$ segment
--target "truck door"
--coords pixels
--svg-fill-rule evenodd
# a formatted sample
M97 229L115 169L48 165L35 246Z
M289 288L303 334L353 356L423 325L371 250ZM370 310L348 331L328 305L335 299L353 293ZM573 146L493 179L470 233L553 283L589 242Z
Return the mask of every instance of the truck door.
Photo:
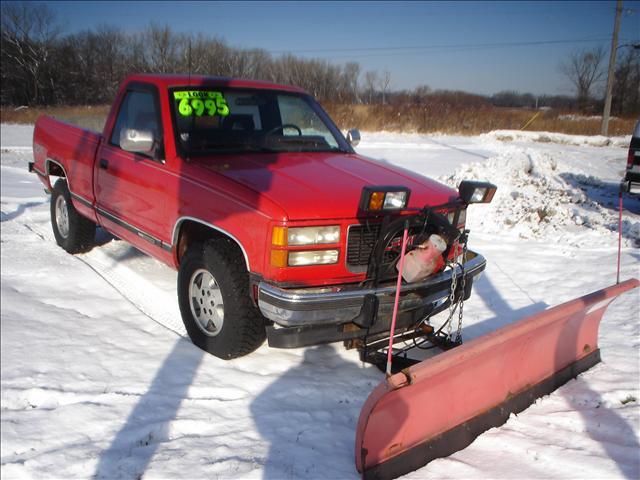
M149 251L150 245L166 249L171 242L169 238L162 238L167 189L169 175L165 167L163 133L160 113L158 92L154 85L142 84L133 84L127 90L122 100L111 134L106 137L98 150L96 159L97 167L95 190L98 214L101 222L110 230L129 241L143 250ZM156 141L153 154L135 153L123 150L120 146L120 134L125 129L134 129L140 131L152 131Z

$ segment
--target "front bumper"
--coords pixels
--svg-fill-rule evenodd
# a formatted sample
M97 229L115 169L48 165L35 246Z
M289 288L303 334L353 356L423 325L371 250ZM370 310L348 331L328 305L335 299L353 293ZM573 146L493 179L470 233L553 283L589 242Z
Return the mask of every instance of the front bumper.
M375 288L363 288L358 285L346 285L334 287L284 289L262 282L259 285L258 305L263 315L281 327L322 327L352 323L360 324L363 316L369 314L367 304L375 304L378 319L384 319L391 316L396 288L395 282ZM449 296L453 274L458 277L458 284L461 283L461 268L456 267L432 276L421 282L405 284L401 287L401 295L399 303L399 312L425 311L426 308L434 308L436 304ZM467 256L467 261L464 266L467 287L464 293L468 297L473 278L485 270L486 262L483 256L470 251ZM374 297L374 302L367 302Z

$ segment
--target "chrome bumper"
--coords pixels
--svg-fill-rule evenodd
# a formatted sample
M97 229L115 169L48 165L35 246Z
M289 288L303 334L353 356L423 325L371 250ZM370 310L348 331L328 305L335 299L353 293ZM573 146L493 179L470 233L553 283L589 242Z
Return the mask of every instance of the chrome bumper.
M265 282L259 282L258 305L263 315L282 327L342 324L350 322L359 316L366 296L375 295L378 300L378 316L391 315L396 289L395 282L376 288L363 288L357 285L348 285L325 287L286 289L277 287ZM452 277L454 273L458 278L462 275L460 267L456 267L432 276L421 282L405 284L401 287L401 294L398 311L407 311L414 310L447 298L450 292ZM465 265L465 278L470 279L481 273L487 264L483 256L468 251L468 259Z

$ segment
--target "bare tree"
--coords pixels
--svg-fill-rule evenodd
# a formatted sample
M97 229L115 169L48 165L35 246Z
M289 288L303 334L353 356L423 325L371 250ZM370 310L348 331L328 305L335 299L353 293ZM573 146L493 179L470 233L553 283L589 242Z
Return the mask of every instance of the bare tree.
M365 71L364 82L366 91L368 95L368 103L371 104L378 84L378 75L377 71Z
M121 31L116 28L106 25L101 25L97 29L95 34L100 53L97 57L98 69L96 75L102 77L103 96L102 101L107 101L116 94L121 78L125 75L124 66L122 61L123 57L123 53L124 37Z
M603 47L599 47L591 50L586 50L574 51L565 62L560 65L560 71L571 81L575 88L579 105L584 109L591 98L595 84L603 79L604 73L602 63L605 56L605 51Z
M358 84L358 80L360 73L360 65L356 62L348 62L344 68L344 74L346 86L347 91L350 92L351 100L359 104Z
M136 32L129 35L126 39L124 47L124 59L127 71L132 73L135 72L139 73L151 71L152 67L149 63L145 53L146 51L146 36L145 32Z
M178 63L179 37L175 35L167 24L163 26L152 24L146 32L147 41L146 45L150 64L155 72L166 73L175 72Z
M23 81L23 88L21 92L13 92L13 102L17 101L32 104L41 101L41 88L51 83L43 77L44 66L49 62L55 41L61 31L55 22L55 14L45 5L25 2L17 3L3 2L1 9L2 67L2 84L9 77L13 77L12 85ZM3 92L3 103L5 99L5 92Z
M389 88L391 81L391 74L388 70L384 70L382 78L381 80L382 90L382 103L385 104L386 102L386 94Z
M427 97L431 92L431 88L427 85L419 85L411 92L410 99L411 97L411 102L418 105L422 105L426 101Z
M616 114L627 115L640 112L640 50L630 49L625 54L620 56L615 71L615 81L613 87L613 96L612 109Z

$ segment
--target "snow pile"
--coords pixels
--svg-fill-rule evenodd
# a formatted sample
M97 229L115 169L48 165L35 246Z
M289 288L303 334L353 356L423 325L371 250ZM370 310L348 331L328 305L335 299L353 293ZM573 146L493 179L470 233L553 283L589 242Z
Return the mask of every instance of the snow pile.
M533 141L543 143L554 143L566 145L573 145L577 146L582 145L601 147L609 146L616 147L628 147L630 142L631 136L623 136L609 137L598 135L593 136L577 135L572 135L559 133L512 130L496 130L479 136L480 138L493 139L505 142L518 141Z
M497 192L491 204L471 207L468 222L469 228L486 233L514 234L522 238L546 238L560 240L576 246L597 243L611 243L610 233L617 235L618 225L618 213L616 209L617 186L587 174L556 160L551 153L527 149L503 153L485 162L462 165L453 174L440 179L455 188L463 179L487 180L498 186ZM623 235L627 246L640 245L640 217L627 211L623 224ZM595 233L606 235L588 235Z

